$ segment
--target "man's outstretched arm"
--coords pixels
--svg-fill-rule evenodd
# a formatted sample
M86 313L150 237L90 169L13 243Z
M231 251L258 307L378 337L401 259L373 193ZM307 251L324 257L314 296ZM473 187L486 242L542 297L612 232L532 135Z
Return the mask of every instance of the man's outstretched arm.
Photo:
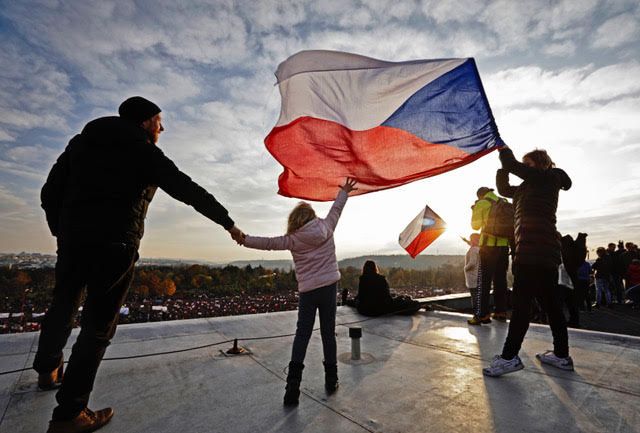
M157 185L173 198L191 206L197 211L206 217L222 226L229 231L233 239L237 241L242 235L240 230L235 227L234 222L229 216L227 209L215 199L215 197L196 183L188 176L177 168L177 167L159 148L154 145L149 144L150 148L150 170L151 182Z

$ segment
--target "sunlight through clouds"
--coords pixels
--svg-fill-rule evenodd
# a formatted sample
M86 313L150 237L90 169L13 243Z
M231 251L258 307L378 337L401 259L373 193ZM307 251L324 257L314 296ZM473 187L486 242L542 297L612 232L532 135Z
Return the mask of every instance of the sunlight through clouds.
M558 228L565 232L587 231L593 245L623 238L640 241L634 219L640 200L640 175L637 154L640 144L640 4L632 0L531 0L523 3L506 0L410 1L368 0L287 1L283 0L111 1L55 2L55 1L4 2L0 11L0 33L3 43L0 60L0 208L6 217L0 220L1 251L54 251L39 204L39 191L50 167L70 138L95 116L114 115L121 100L138 93L156 102L163 110L165 131L158 144L184 172L210 191L227 207L239 226L250 234L281 234L288 212L298 201L276 195L280 166L267 152L262 141L277 120L280 108L274 73L279 63L300 50L317 49L341 50L392 61L430 58L475 57L501 135L519 157L534 147L545 148L574 181L574 188L560 196ZM428 203L451 227L425 253L460 254L467 248L457 236L469 234L470 208L478 186L494 186L498 157L492 153L469 165L436 177L350 200L336 233L337 254L341 257L374 253L402 253L396 238L410 217ZM143 251L144 256L194 258L218 261L259 257L261 253L235 247L224 230L160 192L150 209ZM313 204L320 215L328 210L330 203ZM288 258L288 253L275 253L272 258Z

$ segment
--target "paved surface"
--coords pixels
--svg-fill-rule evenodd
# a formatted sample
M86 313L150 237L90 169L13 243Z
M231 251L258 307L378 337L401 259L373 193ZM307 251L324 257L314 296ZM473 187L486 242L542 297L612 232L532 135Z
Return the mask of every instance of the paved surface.
M479 327L467 327L466 316L450 313L425 312L412 317L384 317L360 323L363 329L362 350L368 363L347 362L350 343L345 326L337 326L341 386L336 394L327 397L323 387L321 341L315 332L308 351L300 405L290 410L282 406L285 372L293 337L239 342L251 351L250 355L228 357L219 352L230 344L161 356L103 362L90 405L92 409L113 406L117 415L101 432L448 432L599 432L640 432L640 339L585 331L570 331L570 344L577 371L567 372L539 365L534 354L551 347L551 334L546 326L531 325L521 353L526 369L500 378L484 378L480 370L502 347L508 324L500 323ZM235 338L293 333L295 327L296 311L290 312L121 326L106 356L116 357L187 348ZM36 373L31 371L0 376L0 433L44 432L55 402L54 393L35 391ZM0 372L30 366L38 334L0 335ZM338 309L338 323L364 319L349 308Z

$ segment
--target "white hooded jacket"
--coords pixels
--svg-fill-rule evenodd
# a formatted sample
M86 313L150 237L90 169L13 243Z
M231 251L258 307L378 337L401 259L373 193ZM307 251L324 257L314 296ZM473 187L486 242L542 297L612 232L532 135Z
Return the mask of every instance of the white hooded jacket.
M340 275L335 250L333 235L335 228L348 197L346 192L341 189L326 218L316 218L304 225L293 233L276 237L261 237L246 235L244 246L251 248L265 250L290 250L292 254L298 283L298 289L300 293L308 292L313 290L340 281Z

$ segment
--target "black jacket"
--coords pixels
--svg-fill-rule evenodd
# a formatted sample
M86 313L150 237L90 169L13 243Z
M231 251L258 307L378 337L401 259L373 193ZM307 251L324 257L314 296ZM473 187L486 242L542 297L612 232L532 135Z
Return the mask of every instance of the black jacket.
M393 306L393 299L390 293L389 286L385 277L380 274L371 274L367 275L361 275L359 281L358 293L356 301L357 309L361 314L374 316L384 314L392 310Z
M197 211L227 229L231 228L234 224L227 211L215 198L178 169L172 161L154 144L150 141L146 132L140 127L119 117L104 117L89 122L80 134L74 137L55 163L41 192L41 201L51 233L61 241L88 243L119 242L132 244L138 247L144 231L144 218L158 186L174 198L194 207Z
M602 257L598 257L594 263L593 262L592 268L595 272L595 277L601 279L608 279L611 277L613 264L612 257L607 254Z
M575 240L569 235L563 236L561 240L562 252L562 259L565 269L570 277L575 288L578 283L578 278L577 276L579 268L585 260L587 253L586 241L587 233L579 233Z
M496 177L497 190L502 196L513 198L515 210L514 220L515 230L515 255L513 261L514 265L522 264L535 265L551 268L558 267L561 262L561 249L560 240L556 227L556 213L558 201L559 189L568 190L571 186L571 180L563 170L556 168L544 170L529 167L517 161L510 149L501 149L499 154L503 169L498 170ZM524 180L519 186L510 186L508 176L510 172Z

